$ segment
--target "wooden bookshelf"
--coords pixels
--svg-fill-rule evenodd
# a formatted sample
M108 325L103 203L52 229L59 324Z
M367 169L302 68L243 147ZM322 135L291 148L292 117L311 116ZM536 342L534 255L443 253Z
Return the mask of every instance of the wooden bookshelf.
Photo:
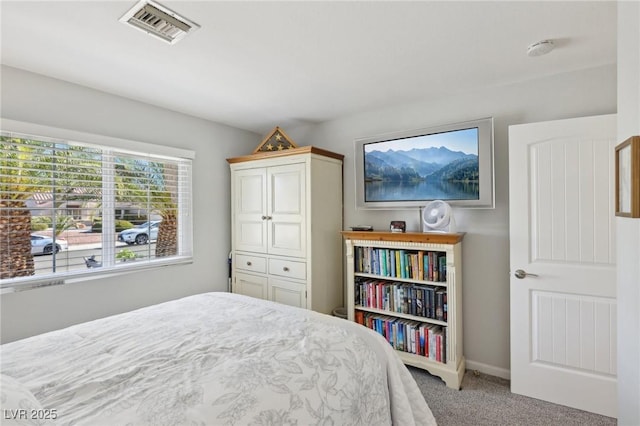
M462 294L461 247L464 233L447 234L443 233L398 233L374 231L342 231L346 247L347 283L347 314L349 320L358 322L373 329L385 337L394 347L405 364L424 369L444 380L448 387L459 389L465 369L465 362L462 345Z

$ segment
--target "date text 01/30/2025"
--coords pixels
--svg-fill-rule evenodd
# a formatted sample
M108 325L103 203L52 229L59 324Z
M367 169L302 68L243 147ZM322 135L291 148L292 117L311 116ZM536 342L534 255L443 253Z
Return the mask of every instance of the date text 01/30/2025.
M6 420L55 420L57 417L57 409L3 409L3 414L2 418Z

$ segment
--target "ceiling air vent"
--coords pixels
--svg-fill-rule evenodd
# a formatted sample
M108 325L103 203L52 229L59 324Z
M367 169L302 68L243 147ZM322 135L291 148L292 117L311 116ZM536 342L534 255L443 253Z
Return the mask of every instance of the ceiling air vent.
M148 0L141 0L120 19L121 22L128 24L139 30L143 31L160 39L170 44L174 44L189 33L194 31L199 28L199 25L179 15L167 8L155 2Z

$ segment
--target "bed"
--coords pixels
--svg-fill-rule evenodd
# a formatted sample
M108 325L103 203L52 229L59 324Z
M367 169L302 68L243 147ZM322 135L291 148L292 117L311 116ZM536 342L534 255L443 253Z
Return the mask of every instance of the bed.
M114 425L383 425L435 425L435 420L412 376L384 338L369 329L343 319L271 302L228 293L204 293L148 307L10 343L0 346L3 424Z

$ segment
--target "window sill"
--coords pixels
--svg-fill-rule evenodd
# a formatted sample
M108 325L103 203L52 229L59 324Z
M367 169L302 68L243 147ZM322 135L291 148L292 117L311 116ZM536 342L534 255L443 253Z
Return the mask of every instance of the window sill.
M157 260L136 262L136 261L123 262L116 267L106 268L101 272L98 267L88 271L68 273L64 273L39 278L37 277L26 277L7 280L0 284L0 295L8 293L23 291L53 286L79 283L94 280L126 275L137 272L148 270L159 269L163 267L192 264L194 259L190 256L173 257L169 260Z

